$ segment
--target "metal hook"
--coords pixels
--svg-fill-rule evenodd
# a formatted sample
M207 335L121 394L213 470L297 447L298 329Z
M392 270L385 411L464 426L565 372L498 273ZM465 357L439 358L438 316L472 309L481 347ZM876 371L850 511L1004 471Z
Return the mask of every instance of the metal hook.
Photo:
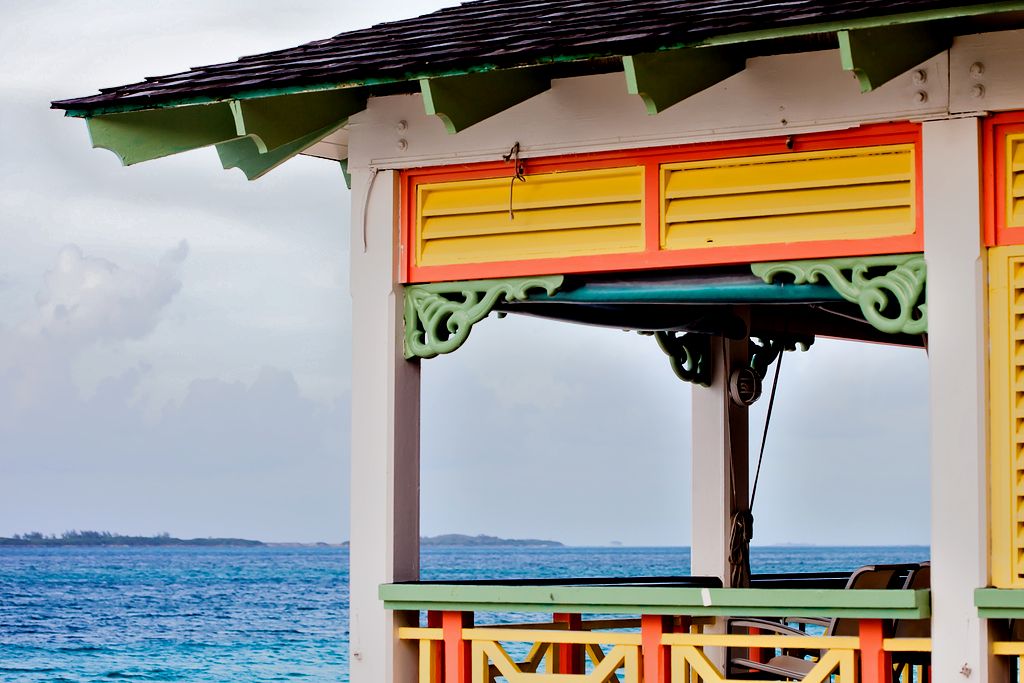
M525 170L525 163L520 160L520 144L517 140L508 153L502 156L505 162L513 162L514 166L514 174L510 182L509 207L509 216L510 220L514 220L513 202L513 195L514 183L518 180L526 183Z

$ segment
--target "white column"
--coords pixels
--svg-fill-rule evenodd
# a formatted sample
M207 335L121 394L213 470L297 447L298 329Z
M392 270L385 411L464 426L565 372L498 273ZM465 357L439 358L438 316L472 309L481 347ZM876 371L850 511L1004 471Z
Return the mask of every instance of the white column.
M985 274L980 219L979 132L977 119L967 118L923 123L925 257L927 262L928 342L930 389L932 609L933 673L935 683L992 680L988 632L973 603L973 589L988 584L987 504Z
M694 386L692 392L692 472L691 495L692 517L691 574L695 576L718 576L726 587L730 586L729 547L733 511L733 481L738 491L737 504L743 507L747 506L748 486L748 409L734 405L728 395L729 368L747 362L747 342L725 342L724 346L721 338L712 338L713 375L711 387ZM723 672L726 664L724 648L706 648L706 654ZM717 619L704 630L708 633L725 633L725 619Z
M694 386L692 393L692 486L691 493L692 517L691 574L697 576L716 576L722 578L725 586L729 585L729 543L733 511L732 482L734 477L739 494L736 498L739 507L746 507L748 492L748 409L733 404L728 395L728 368L747 362L747 342L725 342L725 350L730 356L730 364L725 363L721 338L714 338L712 342L713 374L711 387Z
M404 616L385 610L378 597L379 584L419 578L419 363L405 361L402 354L403 310L401 286L397 284L398 229L395 173L382 170L372 182L368 171L353 171L351 275L353 343L351 451L350 610L351 683L385 683L416 680L416 649L395 639L395 630ZM373 182L364 224L362 199Z

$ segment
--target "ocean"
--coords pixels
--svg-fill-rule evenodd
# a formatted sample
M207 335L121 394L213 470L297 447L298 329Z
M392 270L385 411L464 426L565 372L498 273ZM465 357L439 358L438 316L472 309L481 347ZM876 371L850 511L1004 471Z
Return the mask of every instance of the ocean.
M0 548L0 681L13 683L127 681L247 682L296 681L347 683L348 677L348 554L345 548ZM685 548L424 548L422 578L437 580L533 577L594 577L688 575L689 551ZM786 547L752 548L752 570L756 573L851 570L868 563L918 562L929 558L925 547Z

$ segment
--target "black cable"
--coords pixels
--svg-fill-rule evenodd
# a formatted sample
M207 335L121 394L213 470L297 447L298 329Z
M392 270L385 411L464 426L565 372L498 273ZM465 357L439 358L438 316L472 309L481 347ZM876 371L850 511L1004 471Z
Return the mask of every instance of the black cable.
M760 449L748 510L752 511L756 495L758 482L762 464L770 422L771 420L781 366L783 357L785 354L785 347L780 351L774 375Z

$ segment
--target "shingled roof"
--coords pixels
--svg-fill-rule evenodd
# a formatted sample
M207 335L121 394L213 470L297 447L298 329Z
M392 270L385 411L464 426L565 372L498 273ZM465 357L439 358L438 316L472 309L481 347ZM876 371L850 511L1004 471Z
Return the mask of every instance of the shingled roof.
M100 90L98 95L55 101L51 106L81 117L119 111L213 101L229 97L271 95L325 87L384 86L430 77L549 63L564 64L685 46L750 41L859 27L857 22L879 17L937 19L1023 8L1024 3L959 0L478 0L411 19L381 24L295 47L241 58L237 61L195 68L176 74L148 78L143 82Z

